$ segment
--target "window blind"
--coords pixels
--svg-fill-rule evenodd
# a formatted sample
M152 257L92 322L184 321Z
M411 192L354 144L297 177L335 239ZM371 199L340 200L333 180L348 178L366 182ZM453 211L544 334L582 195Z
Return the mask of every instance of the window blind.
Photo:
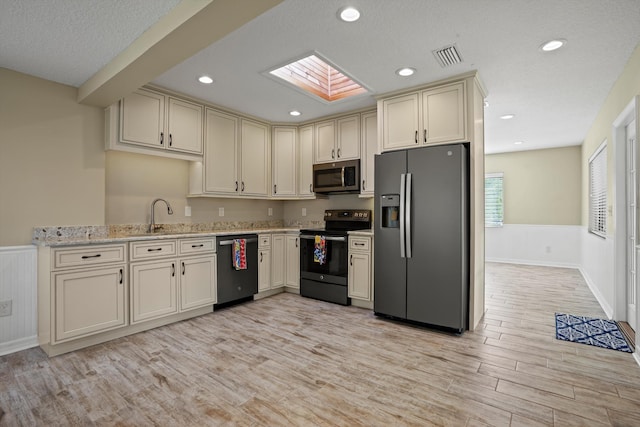
M607 169L606 140L601 145L591 157L589 160L589 231L602 237L606 237L607 201Z
M504 209L503 196L503 173L485 174L485 227L499 227L503 226Z

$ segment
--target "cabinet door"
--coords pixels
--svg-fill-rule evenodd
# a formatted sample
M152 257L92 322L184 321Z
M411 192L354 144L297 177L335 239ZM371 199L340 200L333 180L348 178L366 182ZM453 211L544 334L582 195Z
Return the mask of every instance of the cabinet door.
M271 249L260 249L258 256L259 257L258 262L259 262L258 269L258 288L259 292L262 291L267 290L271 288Z
M53 274L55 330L52 341L58 342L81 337L121 327L126 326L125 295L125 285L126 271L124 265L90 269L72 272Z
M160 94L141 89L127 96L121 100L120 119L120 138L121 142L158 148L164 148L166 139L164 134L165 114L165 96Z
M369 253L361 252L351 252L349 256L348 281L348 294L350 298L355 298L370 301L371 265L371 257Z
M206 109L205 130L204 165L204 192L239 194L238 175L238 118L233 116L210 109Z
M272 257L271 280L271 288L279 288L285 285L285 235L272 235Z
M273 175L272 196L296 196L296 159L297 155L296 132L296 128L274 127L272 144L273 150Z
M266 125L246 120L241 120L241 173L240 194L245 195L250 195L267 196L269 192L269 167L270 161L269 138L269 127Z
M285 286L293 288L299 288L300 284L300 259L299 236L286 235L286 273L285 275L286 279Z
M351 160L360 158L360 115L354 115L347 117L341 118L336 121L337 133L337 140L336 159L341 160Z
M458 83L422 92L422 111L423 133L421 136L422 143L435 143L465 141L465 120L464 83Z
M417 146L420 139L418 138L419 122L419 93L413 93L406 95L388 99L383 101L383 150L390 150L404 148L409 148Z
M207 256L194 258L184 258L180 260L180 311L184 311L216 303L217 294L216 289L216 254Z
M177 266L175 260L141 263L135 263L131 265L131 320L132 324L177 313L178 309L177 300Z
M361 141L361 194L366 195L374 195L374 158L378 151L377 132L377 112L371 113L363 114L361 120L362 124Z
M183 101L173 98L168 98L168 138L167 145L169 149L191 153L202 154L203 150L202 117L202 106Z
M335 148L336 146L336 136L335 123L334 119L329 121L321 122L315 124L314 153L314 163L319 163L330 162L338 158L337 157Z
M299 156L298 161L298 195L303 196L314 196L312 185L313 185L313 125L310 125L299 128L299 137L298 152Z

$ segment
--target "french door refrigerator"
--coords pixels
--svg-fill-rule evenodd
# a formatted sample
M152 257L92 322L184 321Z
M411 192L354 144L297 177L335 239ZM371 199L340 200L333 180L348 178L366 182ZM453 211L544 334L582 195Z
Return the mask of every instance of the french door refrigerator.
M388 152L375 156L374 273L374 310L375 314L463 332L468 326L469 252L469 175L468 144L459 143Z

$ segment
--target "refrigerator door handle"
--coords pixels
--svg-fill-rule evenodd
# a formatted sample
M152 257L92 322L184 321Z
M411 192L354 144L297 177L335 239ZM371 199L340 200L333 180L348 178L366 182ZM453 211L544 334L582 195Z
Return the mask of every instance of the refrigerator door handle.
M399 208L400 210L399 214L400 218L400 254L401 258L406 258L405 245L405 207L406 209L405 200L406 178L406 174L401 174L400 200L400 204Z
M406 234L405 238L406 252L406 257L411 259L412 255L411 228L411 223L412 189L412 174L407 172L406 177L406 194L405 198L406 202L405 207L405 230Z

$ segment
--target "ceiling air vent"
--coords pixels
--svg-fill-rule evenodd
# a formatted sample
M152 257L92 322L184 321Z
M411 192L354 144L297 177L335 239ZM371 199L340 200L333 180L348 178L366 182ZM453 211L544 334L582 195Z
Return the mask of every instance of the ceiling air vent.
M455 45L451 45L432 51L441 66L444 68L462 62L462 58L457 49Z

